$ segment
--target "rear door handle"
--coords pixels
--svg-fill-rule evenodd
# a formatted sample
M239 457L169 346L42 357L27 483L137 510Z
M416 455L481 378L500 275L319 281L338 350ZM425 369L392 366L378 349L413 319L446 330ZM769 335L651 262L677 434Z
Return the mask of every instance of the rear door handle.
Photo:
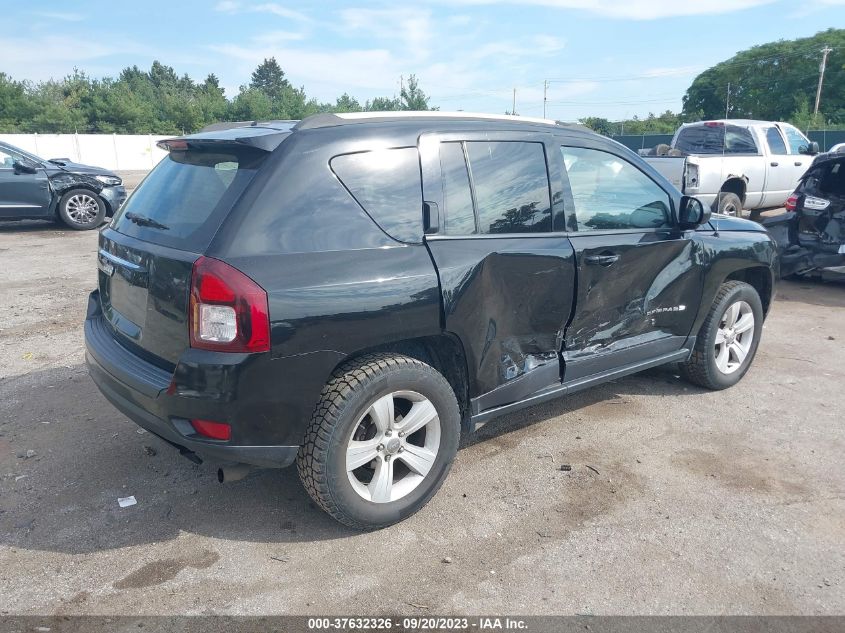
M801 166L804 164L801 162L795 162L794 165L797 166Z
M769 164L773 167L776 167L780 164L779 163L774 161Z
M592 265L609 266L616 262L619 258L619 254L604 254L602 255L594 255L586 257L586 263Z

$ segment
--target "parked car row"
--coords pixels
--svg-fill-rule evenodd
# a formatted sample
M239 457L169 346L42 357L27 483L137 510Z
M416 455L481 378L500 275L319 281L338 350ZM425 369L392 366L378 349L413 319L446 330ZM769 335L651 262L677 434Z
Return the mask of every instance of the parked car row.
M76 230L87 230L100 227L105 218L114 214L126 198L126 192L120 177L110 171L97 167L78 164L64 158L46 160L9 144L0 142L0 220L43 219L60 220L70 228Z

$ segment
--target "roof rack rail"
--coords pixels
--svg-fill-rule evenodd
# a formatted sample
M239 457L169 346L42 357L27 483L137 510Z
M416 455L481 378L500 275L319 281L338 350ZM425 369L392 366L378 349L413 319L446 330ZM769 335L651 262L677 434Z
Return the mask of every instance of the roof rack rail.
M547 125L586 129L584 126L548 119L510 115L501 115L485 113L430 111L374 111L370 112L340 113L338 114L330 113L315 114L302 120L294 126L293 130L303 130L337 126L346 124L371 122L381 120L396 121L414 119L447 119L474 120L489 120L523 122Z

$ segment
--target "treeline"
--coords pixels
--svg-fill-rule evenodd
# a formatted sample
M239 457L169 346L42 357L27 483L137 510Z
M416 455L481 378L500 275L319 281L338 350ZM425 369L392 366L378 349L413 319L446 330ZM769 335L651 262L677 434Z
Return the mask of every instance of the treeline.
M581 118L581 123L606 135L630 134L673 133L680 124L693 121L725 118L726 110L729 118L747 118L788 122L805 131L812 129L845 129L845 30L832 28L811 37L779 41L752 47L699 74L685 93L682 112L676 114L670 111L646 117L614 122L598 117ZM828 56L819 114L813 114L822 50L826 47L832 49Z
M429 110L429 100L413 74L404 82L399 97L376 97L362 104L348 94L343 94L330 104L307 96L304 87L293 86L276 60L271 58L263 61L252 74L250 83L241 87L234 99L228 99L215 74L210 74L201 82L196 82L186 74L179 76L171 67L155 61L148 72L135 66L125 68L117 78L93 79L80 70L63 79L37 83L16 80L0 72L0 132L170 134L193 132L212 122L249 120L298 119L320 112L350 112L370 110Z

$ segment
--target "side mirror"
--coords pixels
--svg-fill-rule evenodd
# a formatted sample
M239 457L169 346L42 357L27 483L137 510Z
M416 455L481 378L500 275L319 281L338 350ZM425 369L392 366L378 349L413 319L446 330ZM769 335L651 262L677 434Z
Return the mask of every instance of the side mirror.
M13 166L14 172L17 174L32 174L37 173L38 165L32 161L25 159L19 159L14 161Z
M812 156L819 154L820 150L818 142L810 142L808 146L800 148L800 153Z
M699 199L691 196L682 196L679 212L679 227L683 230L691 230L710 221L711 214L710 209L703 204Z

